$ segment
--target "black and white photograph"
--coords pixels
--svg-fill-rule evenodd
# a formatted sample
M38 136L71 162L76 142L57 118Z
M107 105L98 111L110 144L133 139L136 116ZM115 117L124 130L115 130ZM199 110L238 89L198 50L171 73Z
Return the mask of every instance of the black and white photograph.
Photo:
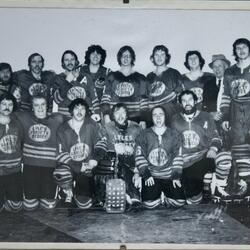
M171 249L177 247L207 249L211 247L232 249L236 247L250 249L250 32L249 28L250 10L245 9L129 8L129 1L121 1L121 7L59 7L0 7L1 36L0 53L0 249L49 249L53 246L62 249ZM48 245L56 242L60 245Z

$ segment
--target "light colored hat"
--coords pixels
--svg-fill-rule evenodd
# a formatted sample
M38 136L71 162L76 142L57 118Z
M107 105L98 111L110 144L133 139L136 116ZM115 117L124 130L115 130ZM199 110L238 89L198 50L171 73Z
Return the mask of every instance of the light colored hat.
M213 64L214 61L218 60L222 60L227 63L228 67L230 67L231 63L223 54L216 54L218 55L213 55L212 57L212 61L213 62L209 63L209 67L212 68Z

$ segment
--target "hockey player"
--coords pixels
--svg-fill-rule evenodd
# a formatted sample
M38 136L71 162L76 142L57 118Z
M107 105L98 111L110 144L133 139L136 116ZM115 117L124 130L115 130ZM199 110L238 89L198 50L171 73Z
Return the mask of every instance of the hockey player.
M164 107L169 118L177 111L177 96L182 90L182 86L181 77L180 73L176 70L172 68L168 67L169 62L171 57L168 49L163 45L158 45L154 47L151 57L150 55L151 60L156 67L155 70L147 75L149 106L150 109L158 105L162 105Z
M186 90L181 93L178 98L182 109L180 113L175 115L172 120L171 126L181 133L183 138L183 153L184 165L182 177L182 181L185 193L187 204L197 204L201 202L203 197L203 188L205 188L207 194L209 190L208 188L212 178L212 174L215 170L215 164L214 160L222 145L221 139L219 138L213 118L209 113L197 110L197 104L198 98L192 91ZM203 178L207 185L203 185Z
M57 132L58 154L57 159L58 163L57 168L54 173L55 180L65 193L66 197L65 202L71 203L73 197L78 208L86 209L91 207L93 203L94 187L94 180L92 170L96 167L99 160L103 156L106 143L105 138L102 138L99 132L99 126L91 119L88 105L86 101L80 98L78 98L71 102L69 108L72 118L61 125ZM74 180L75 186L72 185Z
M189 72L183 75L183 80L182 78L183 84L183 90L192 90L196 95L198 99L197 101L198 105L197 108L200 109L202 108L203 94L203 89L205 84L213 78L213 76L211 73L203 72L202 69L205 63L204 59L199 51L193 50L195 51L189 51L186 53L184 65L189 71Z
M85 99L93 112L99 114L99 105L97 96L94 90L93 83L90 75L84 72L80 72L79 63L77 55L71 50L66 50L63 54L61 60L62 67L65 71L61 73L55 77L54 90L54 100L58 105L58 112L65 115L69 118L72 117L68 111L68 107L71 102L75 99L80 98ZM101 119L97 115L97 120Z
M17 85L13 80L13 74L12 69L10 64L2 62L1 64L0 62L0 95L2 95L4 93L9 93L13 94L16 99L17 102L19 103L21 100L20 89Z
M249 147L250 115L249 108L250 110L250 41L245 38L240 38L235 41L233 45L233 54L235 57L236 63L225 71L224 81L225 89L222 97L221 110L223 114L223 127L228 130L231 126L230 134L231 132L231 150L234 164L233 165L233 183L228 184L235 187L231 191L235 199L242 199L247 195L246 199L249 200L249 194L246 194L247 190L247 183L249 183L250 169L250 151Z
M39 53L34 53L29 56L28 61L29 70L21 70L13 73L13 78L14 82L16 82L20 89L20 94L21 98L20 105L20 110L31 110L32 106L32 96L38 95L42 95L46 97L46 100L48 104L48 108L49 112L52 112L52 106L53 104L52 99L52 95L53 79L56 74L51 71L43 71L44 65L44 58Z
M23 130L21 125L19 121L12 114L16 107L16 101L14 97L8 93L5 93L0 96L0 212L4 208L8 211L12 211L16 212L22 209L22 190L21 167L22 150L23 136Z
M97 194L102 202L104 202L105 196L105 186L107 179L111 179L114 173L114 169L112 169L111 162L114 152L118 158L119 163L118 166L118 177L124 179L126 184L127 201L129 205L135 204L140 202L140 196L139 191L134 185L132 180L135 172L135 140L141 130L140 126L135 122L129 120L128 112L126 106L120 103L113 106L111 112L111 117L112 121L105 125L105 129L104 133L107 139L106 154L103 159L99 162L98 166L95 170L95 176L96 186L98 187Z
M24 194L24 200L23 204L25 210L34 210L40 206L47 209L53 209L56 205L57 188L52 175L56 165L56 152L57 148L56 137L56 130L63 121L62 115L54 113L51 115L47 115L47 102L45 96L33 96L32 101L32 108L33 112L20 112L16 114L24 128L23 162L24 165L23 170Z
M177 131L166 126L166 114L164 108L160 106L157 106L152 109L152 113L153 126L143 131L137 138L135 162L139 172L139 174L142 178L142 189L141 193L142 197L142 201L145 207L151 209L160 205L162 200L162 191L164 194L164 205L178 207L185 204L185 199L180 180L181 179L183 160L181 153L181 145L182 147L181 135ZM137 174L134 176L136 187L140 184Z
M146 111L147 107L147 100L146 81L145 77L141 74L133 70L133 68L136 56L134 50L129 46L124 46L117 52L117 60L120 67L119 71L112 72L109 74L102 100L103 111L104 115L104 119L106 123L110 121L110 110L112 106L118 103L124 103L128 110L130 119L139 123L144 127L146 125L145 121L146 119L144 111Z
M110 70L103 66L105 62L106 56L106 52L101 46L97 45L90 45L85 53L85 59L84 64L86 64L82 66L80 71L81 73L89 75L92 80L96 94L98 98L99 103L100 103L102 98L107 76Z

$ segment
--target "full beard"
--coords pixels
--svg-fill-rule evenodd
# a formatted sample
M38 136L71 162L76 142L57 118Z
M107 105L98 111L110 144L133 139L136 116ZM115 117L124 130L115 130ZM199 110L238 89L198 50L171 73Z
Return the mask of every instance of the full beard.
M192 109L188 110L187 110L184 108L182 108L182 112L187 115L195 113L197 110L196 106L195 105Z

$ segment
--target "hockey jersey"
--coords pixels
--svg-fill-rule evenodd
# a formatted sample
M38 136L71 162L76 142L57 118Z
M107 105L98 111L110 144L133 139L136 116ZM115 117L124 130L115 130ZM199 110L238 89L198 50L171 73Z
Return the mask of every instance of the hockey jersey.
M80 70L80 73L84 74L89 75L94 85L94 89L98 98L99 103L100 103L102 98L105 85L107 78L107 76L110 71L111 70L101 65L96 73L91 73L88 65L83 65Z
M58 164L62 164L69 165L74 172L79 173L81 170L82 163L85 162L87 163L90 159L94 159L98 161L104 156L107 141L106 138L101 135L100 128L98 124L94 122L91 118L85 118L84 122L81 128L80 127L79 135L73 130L69 124L70 120L66 122L60 126L57 132L57 145L58 143L57 158Z
M203 72L205 73L200 77L195 80L191 80L185 75L182 76L183 91L184 90L190 90L194 92L197 95L198 99L197 103L199 104L198 107L201 108L201 104L203 100L203 93L204 85L208 83L214 77L213 74L207 72Z
M150 109L158 105L166 106L167 105L171 102L175 104L176 104L176 98L178 94L182 91L182 84L181 77L180 73L176 70L172 68L168 68L166 71L162 72L162 74L158 76L153 72L149 73L147 76L147 81L148 97L149 107Z
M132 171L134 171L135 164L134 160L135 156L135 141L141 130L140 126L135 122L131 121L128 121L128 124L126 128L122 129L123 128L118 128L113 121L105 125L104 131L103 133L107 140L106 148L105 149L106 153L111 152L115 152L117 156L118 154L119 161L127 164L131 170Z
M123 75L119 70L115 72L111 72L108 76L103 96L102 101L103 113L105 114L109 113L111 108L118 103L124 103L128 110L130 118L137 121L141 120L145 120L143 116L146 114L142 113L147 110L147 98L146 79L143 75L137 72L132 73L128 76Z
M180 113L174 116L171 123L171 127L174 128L182 134L183 140L182 150L183 154L184 163L184 167L188 167L200 160L204 157L210 147L215 147L219 150L222 146L222 142L218 134L213 118L209 113L201 111L196 111L196 114L190 119L186 117Z
M140 175L145 179L147 179L152 176L152 177L160 179L178 179L181 177L183 161L180 149L182 145L181 135L175 130L171 128L167 128L163 135L159 136L154 132L153 128L149 128L141 132L142 133L137 137L136 144L136 151L135 162Z
M235 64L226 70L224 77L224 92L222 96L222 100L220 108L224 116L224 119L227 120L228 118L231 101L240 102L244 103L245 102L249 102L250 105L250 65L244 69L242 70Z
M0 124L0 176L5 175L7 175L19 172L21 170L22 150L23 138L24 134L23 129L20 123L17 118L15 116L11 117L11 122L7 125Z
M31 102L32 96L37 95L41 95L45 96L47 100L48 106L50 113L52 110L53 101L52 97L53 85L53 81L55 74L54 72L50 71L42 71L40 80L38 80L34 77L30 71L24 70L20 70L22 71L18 71L13 74L13 79L17 84L20 88L21 92L21 97L20 110L31 110Z
M95 113L99 113L99 104L97 96L94 90L93 83L89 75L86 74L82 72L79 75L76 79L71 82L67 82L65 73L60 74L55 77L54 86L54 100L58 105L58 112L68 117L70 117L71 116L68 110L68 106L69 106L71 102L77 98L81 98L85 100L88 104L90 108L91 111Z
M44 119L39 119L29 112L17 112L16 115L22 124L24 128L24 133L23 156L23 163L31 166L48 167L56 167L56 152L57 148L56 137L56 133L58 128L63 122L63 116L57 113L53 113L49 116Z

